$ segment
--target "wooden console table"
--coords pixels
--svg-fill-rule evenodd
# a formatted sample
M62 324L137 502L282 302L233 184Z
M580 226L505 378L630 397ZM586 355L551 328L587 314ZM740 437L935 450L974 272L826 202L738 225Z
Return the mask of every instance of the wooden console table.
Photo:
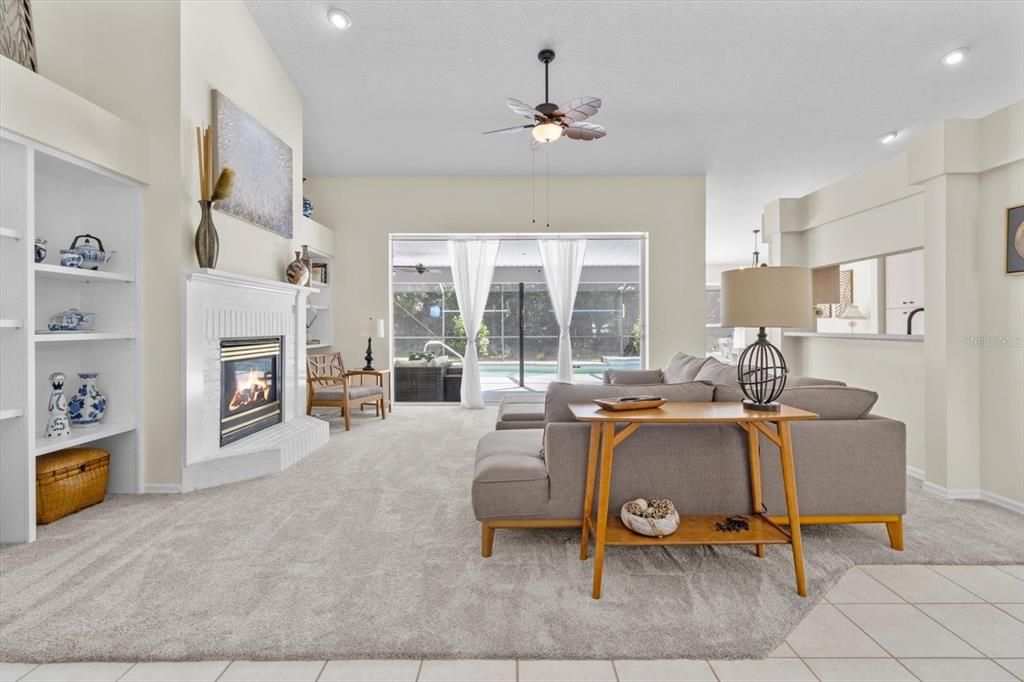
M798 595L806 596L806 588L790 428L790 421L817 419L816 414L784 405L777 412L745 410L740 402L669 402L659 408L616 412L602 409L592 403L572 403L569 407L577 420L591 423L580 551L581 560L587 559L591 532L595 539L593 598L600 599L605 547L609 545L680 545L755 544L758 557L763 557L765 544L789 544L792 548ZM723 520L722 515L681 516L679 528L672 534L661 538L644 536L632 532L619 520L618 511L609 515L609 501L615 448L644 424L675 424L680 423L734 423L747 433L753 513L746 515L751 528L735 532L718 532L714 524ZM762 514L759 443L760 433L779 446L783 483L789 523L788 532ZM596 521L592 518L595 480L600 452L600 487L598 492ZM626 424L617 434L617 424ZM774 432L767 424L775 425Z

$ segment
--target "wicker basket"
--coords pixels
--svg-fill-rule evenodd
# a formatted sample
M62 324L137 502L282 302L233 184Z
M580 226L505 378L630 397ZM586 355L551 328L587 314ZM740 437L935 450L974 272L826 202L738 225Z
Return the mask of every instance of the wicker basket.
M36 501L37 523L47 524L87 507L100 503L105 499L109 469L109 451L95 448L70 448L39 457L36 461Z

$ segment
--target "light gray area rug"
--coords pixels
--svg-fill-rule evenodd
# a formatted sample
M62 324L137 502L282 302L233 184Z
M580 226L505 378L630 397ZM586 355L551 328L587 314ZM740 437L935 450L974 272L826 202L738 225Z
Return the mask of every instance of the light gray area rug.
M0 549L0 661L391 658L713 658L762 656L774 649L836 581L855 563L1024 563L1024 517L981 502L953 502L926 495L911 485L905 552L890 551L883 526L805 528L809 599L796 596L789 547L769 547L767 559L758 560L748 548L609 548L601 601L590 598L592 561L580 562L574 531L498 531L493 558L479 557L479 532L469 502L475 440L493 427L494 410L472 411L448 407L404 407L386 421L358 416L348 434L335 425L330 444L283 474L186 495L119 496L40 530L38 543Z

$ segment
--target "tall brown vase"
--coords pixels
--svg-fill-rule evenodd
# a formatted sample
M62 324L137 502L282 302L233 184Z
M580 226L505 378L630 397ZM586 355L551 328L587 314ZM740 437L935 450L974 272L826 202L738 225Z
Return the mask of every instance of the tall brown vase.
M202 212L200 222L195 233L195 250L198 263L201 268L216 268L219 252L219 239L216 228L211 219L211 201L201 199L199 203Z

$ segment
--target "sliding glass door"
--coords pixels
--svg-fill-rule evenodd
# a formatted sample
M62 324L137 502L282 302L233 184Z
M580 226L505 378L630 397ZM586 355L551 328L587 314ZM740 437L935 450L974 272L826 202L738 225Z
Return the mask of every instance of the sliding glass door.
M477 342L484 396L493 399L507 392L543 391L556 374L559 330L547 289L535 237L501 239L498 261ZM606 239L599 236L590 239L570 325L575 383L600 383L605 368L640 367L644 344L643 237ZM467 341L452 281L445 240L404 238L392 242L392 329L396 375L435 377L456 372ZM443 366L444 370L410 369ZM407 395L427 395L412 390Z

